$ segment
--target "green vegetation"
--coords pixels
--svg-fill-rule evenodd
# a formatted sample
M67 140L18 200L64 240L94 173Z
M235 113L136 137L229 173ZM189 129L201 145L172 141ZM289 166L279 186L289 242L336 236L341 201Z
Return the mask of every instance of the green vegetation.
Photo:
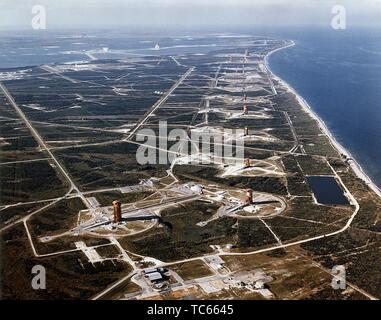
M171 265L169 267L170 270L172 270L178 274L185 281L193 279L200 278L213 275L213 274L209 268L203 261L199 260L193 260L195 261L191 261L179 264Z
M299 164L305 175L333 175L333 173L326 160L321 158L319 158L309 155L304 155L296 157Z
M272 244L275 245L276 241L274 237L270 232L266 226L259 220L247 219L239 219L238 236L238 243L240 251L251 251L255 248Z
M143 165L139 165L136 161L136 151L138 146L130 143L120 143L109 145L68 149L56 152L57 156L62 160L65 166L73 177L83 190L89 191L103 188L120 187L137 184L143 179L148 179L152 177L163 177L167 175L165 171L168 167L164 165L153 165L149 164Z
M43 211L33 216L29 221L32 228L33 232L36 236L54 234L60 231L63 232L76 226L77 219L79 211L86 208L82 202L79 198L74 198L72 199L59 201L58 203Z
M282 162L285 169L287 173L287 186L288 192L292 195L310 196L311 191L303 173L300 168L294 156L290 155L282 157Z
M224 218L212 221L203 227L197 226L196 223L209 219L218 209L218 205L198 201L194 201L183 205L163 210L161 214L165 226L150 230L141 234L124 238L120 240L121 244L128 250L143 255L152 256L164 261L170 261L199 256L213 251L209 245L218 244L224 244L233 242L233 236L236 231L232 228L236 219Z
M381 296L381 288L379 284L381 283L381 276L379 268L381 264L381 251L380 247L381 241L379 237L375 234L358 231L352 229L343 233L326 239L322 239L307 243L302 245L303 248L308 250L317 256L315 259L329 269L336 265L344 265L346 268L347 279L360 287L366 287L368 292L378 297Z
M118 261L92 264L87 262L87 258L81 253L71 253L43 258L34 258L23 224L20 224L15 227L3 233L2 234L0 245L2 249L1 254L0 267L2 283L2 299L44 299L48 300L60 298L61 299L87 299L94 295L121 277L129 273L132 269L128 264ZM34 265L42 265L47 269L46 290L34 290L31 286L31 270Z
M38 162L22 163L15 163L0 166L0 179L1 183L0 194L0 205L12 204L20 202L24 202L54 198L59 197L64 195L67 188L65 184L57 174L48 161L36 161Z

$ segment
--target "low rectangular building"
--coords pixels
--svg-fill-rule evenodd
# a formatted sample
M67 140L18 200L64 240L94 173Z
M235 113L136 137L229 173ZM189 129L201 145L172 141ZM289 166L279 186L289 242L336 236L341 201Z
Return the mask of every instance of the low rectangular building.
M163 277L161 273L157 272L154 272L146 274L148 278L151 282L155 282L163 280Z

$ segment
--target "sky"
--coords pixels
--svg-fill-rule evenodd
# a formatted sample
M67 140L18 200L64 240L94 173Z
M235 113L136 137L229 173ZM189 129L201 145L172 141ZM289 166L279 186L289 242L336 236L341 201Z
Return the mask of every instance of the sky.
M348 26L354 26L381 25L381 0L79 0L0 0L0 28L3 30L15 28L31 28L32 10L33 5L43 5L46 9L46 16L47 28L85 27L90 28L119 27L172 28L208 28L253 27L258 26L269 27L292 26L329 26L333 15L331 11L334 5L342 5L346 8Z

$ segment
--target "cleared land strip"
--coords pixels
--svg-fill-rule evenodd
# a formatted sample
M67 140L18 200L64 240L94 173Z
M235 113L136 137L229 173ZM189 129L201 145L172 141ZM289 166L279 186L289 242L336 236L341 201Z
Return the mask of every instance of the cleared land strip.
M51 160L51 158L41 158L37 159L33 159L23 160L14 161L4 162L0 163L0 166L5 165L15 164L22 163L36 162L43 161Z
M271 228L263 219L259 218L259 220L263 223L273 236L280 246L283 246L283 244L280 239L274 232Z
M75 84L79 83L78 82L78 81L66 76L65 76L59 72L59 71L52 67L47 65L44 65L40 67L41 69L53 74L54 74L61 77L66 80Z
M67 179L70 184L71 190L75 190L80 197L83 202L88 208L92 207L91 205L80 191L64 168L56 158L47 145L36 129L32 125L21 109L18 106L12 96L8 91L4 85L0 81L0 88L6 97L9 102L13 107L17 113L24 122L30 131L32 135L36 140L41 147L46 150L46 151L54 162L56 166L62 175Z
M181 77L164 95L153 105L143 117L143 118L135 127L130 133L124 141L129 141L133 136L136 132L144 123L162 104L166 102L166 101L169 97L176 89L192 72L195 68L196 67L190 67Z

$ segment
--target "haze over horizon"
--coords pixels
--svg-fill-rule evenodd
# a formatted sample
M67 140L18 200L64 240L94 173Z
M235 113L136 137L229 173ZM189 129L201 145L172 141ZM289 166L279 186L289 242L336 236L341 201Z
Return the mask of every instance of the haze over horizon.
M206 1L198 0L146 0L142 1L120 0L85 0L80 2L73 0L54 1L50 0L0 0L0 29L4 30L16 28L30 28L32 16L32 6L37 5L42 5L46 7L48 29L84 27L89 28L132 27L139 27L167 29L178 28L232 28L292 26L329 26L332 18L332 6L341 5L346 8L348 26L381 26L381 0L365 0L360 2L356 0L344 0L340 1L332 0L301 0L297 1L283 0L210 0Z

